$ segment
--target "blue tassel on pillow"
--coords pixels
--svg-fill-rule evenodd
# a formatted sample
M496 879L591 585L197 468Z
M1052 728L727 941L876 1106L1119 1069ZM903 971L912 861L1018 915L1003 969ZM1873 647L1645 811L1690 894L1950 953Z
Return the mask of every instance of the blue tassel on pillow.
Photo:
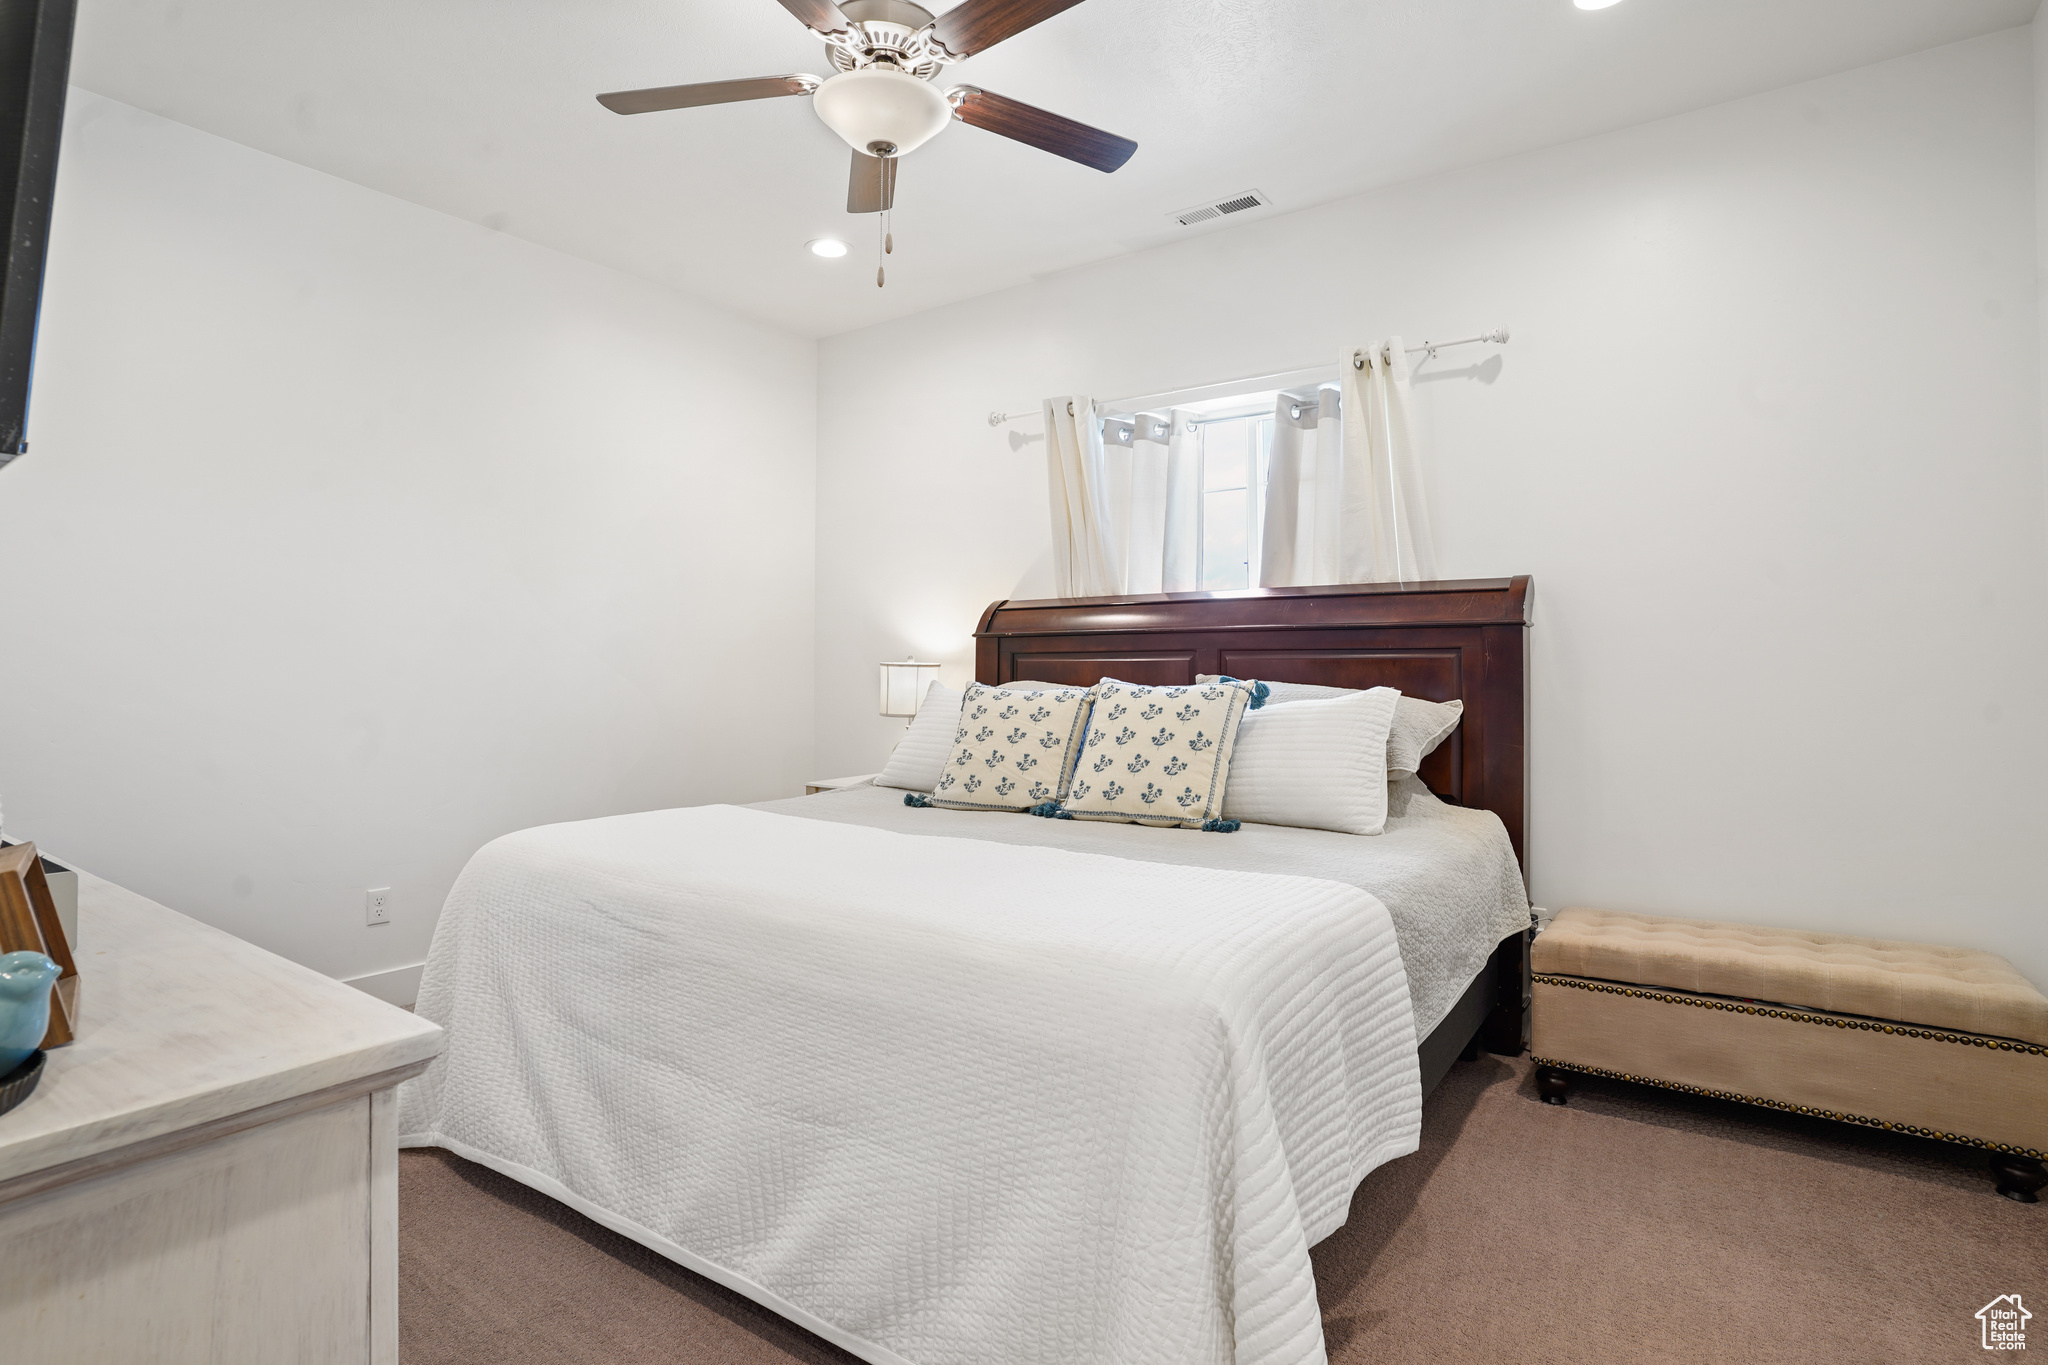
M1218 680L1225 683L1249 682L1253 690L1248 709L1260 709L1265 703L1271 692L1270 687L1262 681L1238 679L1227 675L1221 675Z
M1236 819L1208 819L1199 827L1205 832L1213 832L1228 833L1237 832L1241 827L1241 822Z
M1026 813L1037 817L1070 820L1074 818L1072 814L1061 809L1056 800L1048 800L1028 809Z
M904 803L907 807L918 808L925 808L930 806L930 797L923 793L905 793Z

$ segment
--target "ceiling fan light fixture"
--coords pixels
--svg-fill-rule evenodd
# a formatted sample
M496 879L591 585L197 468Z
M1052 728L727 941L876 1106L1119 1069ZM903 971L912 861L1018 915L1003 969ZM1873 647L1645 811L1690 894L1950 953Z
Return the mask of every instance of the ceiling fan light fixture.
M838 258L846 256L849 249L845 242L832 238L814 239L807 243L808 248L814 255L824 258Z
M873 66L840 73L824 82L813 96L813 106L821 120L857 152L874 155L876 144L890 145L895 151L879 154L902 156L916 149L946 127L954 112L944 95L924 80L884 66Z
M1618 4L1621 0L1572 0L1577 9L1586 11L1601 10Z

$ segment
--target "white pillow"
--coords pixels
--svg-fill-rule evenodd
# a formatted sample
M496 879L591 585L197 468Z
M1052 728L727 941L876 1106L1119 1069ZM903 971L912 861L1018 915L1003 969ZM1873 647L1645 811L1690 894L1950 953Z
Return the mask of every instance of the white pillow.
M1423 759L1443 743L1460 722L1463 710L1462 699L1439 703L1404 695L1396 708L1387 748L1387 770L1390 778L1412 774L1418 770Z
M874 785L929 793L934 790L956 745L955 733L959 726L963 693L933 681L906 732L874 781ZM1051 683L1020 682L1006 685L1008 690L1056 690Z
M1329 830L1354 835L1382 834L1388 811L1387 741L1401 695L1395 688L1380 687L1326 699L1302 700L1295 704L1247 711L1239 725L1223 806L1223 816L1249 822Z
M1094 686L1094 708L1061 814L1078 819L1214 829L1220 824L1237 731L1254 693L1251 683L1159 687L1136 685L1105 678Z
M965 692L955 731L955 744L927 804L948 809L1020 811L1058 800L1064 794L1089 716L1093 695L1088 689L1028 690L1009 685L997 688L975 682ZM926 804L914 798L905 798L910 804Z
M962 694L935 680L929 687L911 723L873 783L878 786L926 792L932 791L954 746L954 734L958 726Z
M1423 758L1440 746L1461 721L1463 706L1462 700L1437 703L1403 694L1397 704L1387 746L1387 771L1390 778L1411 774L1418 770ZM1357 695L1359 690L1267 680L1270 693L1263 705L1268 706ZM1198 675L1197 682L1216 681L1220 675Z

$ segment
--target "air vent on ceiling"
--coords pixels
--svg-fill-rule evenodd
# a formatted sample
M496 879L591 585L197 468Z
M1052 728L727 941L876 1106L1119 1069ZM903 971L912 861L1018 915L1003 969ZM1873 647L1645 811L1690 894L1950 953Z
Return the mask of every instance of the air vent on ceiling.
M1191 226L1257 208L1268 206L1273 202L1259 190L1254 189L1179 211L1170 216L1181 226Z

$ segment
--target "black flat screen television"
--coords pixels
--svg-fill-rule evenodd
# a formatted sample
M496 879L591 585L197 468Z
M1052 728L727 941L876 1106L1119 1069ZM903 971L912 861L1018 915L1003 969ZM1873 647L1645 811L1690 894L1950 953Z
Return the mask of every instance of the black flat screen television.
M8 231L0 274L0 467L27 450L26 431L40 301L75 18L76 0L0 0L0 208Z

